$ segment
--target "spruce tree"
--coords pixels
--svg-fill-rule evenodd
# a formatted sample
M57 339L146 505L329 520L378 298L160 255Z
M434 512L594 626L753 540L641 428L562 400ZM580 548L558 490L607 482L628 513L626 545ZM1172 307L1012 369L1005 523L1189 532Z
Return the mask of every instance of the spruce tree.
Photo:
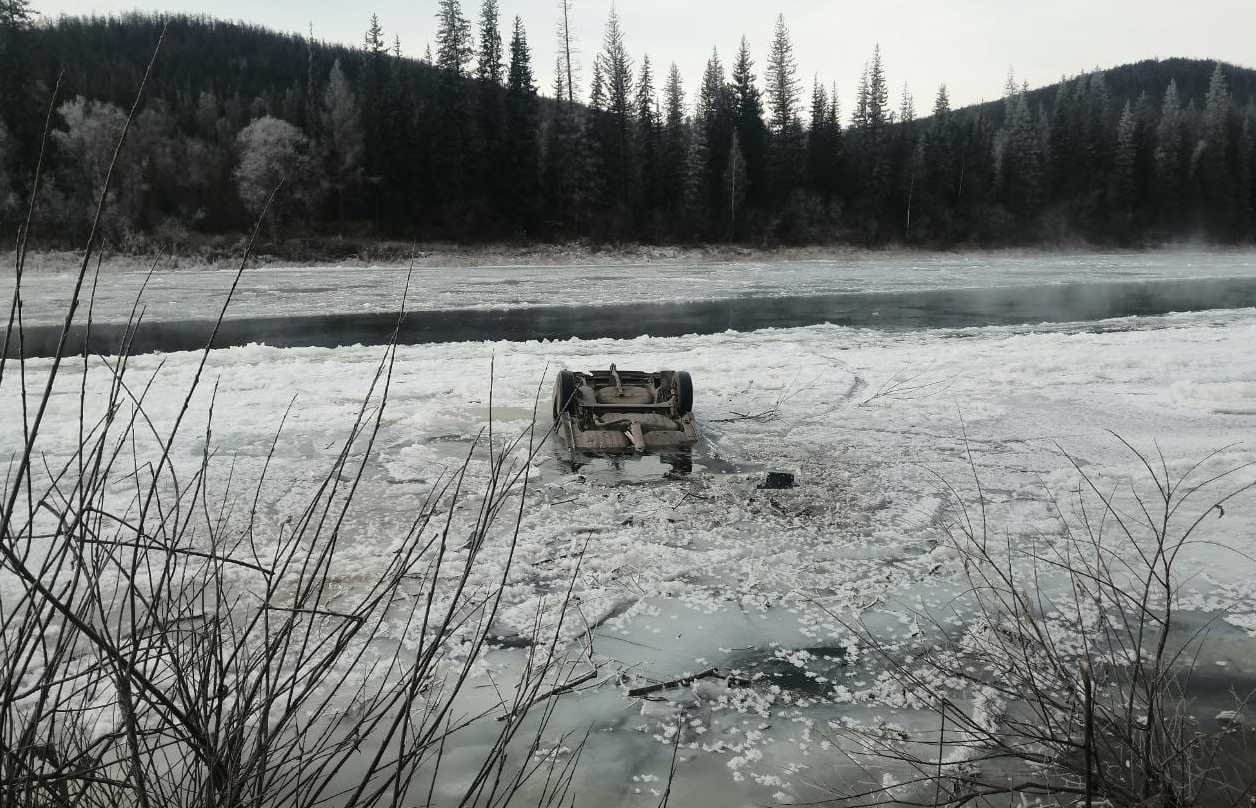
M507 189L504 183L505 140L510 134L505 125L504 97L502 92L503 74L503 48L500 27L498 0L482 0L479 22L479 49L475 75L478 95L476 157L479 192L489 201L499 207L506 205L507 212L514 206L505 198Z
M634 186L635 161L633 136L633 70L632 61L627 52L624 35L616 9L612 5L605 32L602 51L595 67L595 83L601 84L603 97L594 108L604 110L606 114L604 125L599 127L600 141L599 146L602 162L607 173L606 186L610 202L622 211L628 207Z
M1114 206L1117 226L1123 231L1128 232L1133 221L1136 198L1137 144L1137 121L1132 104L1127 100L1117 126L1117 143L1115 157L1115 195Z
M736 129L738 144L746 164L747 185L746 192L748 203L754 205L766 204L767 178L767 129L764 121L762 96L753 70L754 66L747 40L743 35L731 74L732 100L736 117Z
M540 157L538 131L539 100L531 63L531 54L522 20L516 16L512 32L506 94L505 159L505 200L509 201L508 216L518 223L526 233L535 217L539 184Z
M1176 81L1171 81L1164 94L1159 123L1157 127L1155 157L1157 194L1162 225L1174 230L1182 224L1181 217L1186 188L1185 179L1189 168L1188 135L1186 113L1181 102Z
M661 206L668 211L678 211L683 203L690 130L685 113L685 99L681 74L676 64L672 62L664 89L661 184Z
M463 15L459 0L438 0L435 64L438 72L432 108L432 179L435 201L440 211L447 213L458 213L450 204L467 201L467 185L478 185L472 158L478 151L475 140L467 135L473 132L474 116L472 110L473 96L467 92L466 82L470 77L470 68L474 55L470 21Z
M1232 236L1239 223L1236 216L1237 210L1235 195L1235 167L1231 150L1236 133L1231 133L1232 103L1224 71L1218 63L1211 77L1203 114L1200 165L1200 181L1204 205L1214 235L1225 238Z
M437 19L438 23L436 61L436 66L448 76L455 78L464 78L469 75L468 70L474 55L470 21L462 13L460 0L439 0Z
M387 57L382 26L378 16L373 14L364 38L363 56L364 60L361 99L365 136L365 168L368 181L377 188L389 171L385 142L387 107L384 95L387 78Z
M34 162L28 159L36 153L43 117L39 114L34 95L31 91L29 70L31 66L30 30L37 13L31 7L29 0L0 0L0 126L5 127L11 138L11 162L20 163ZM0 172L6 167L0 163Z
M784 16L779 15L767 65L767 104L770 111L769 122L770 167L774 197L778 205L788 198L794 189L798 187L804 165L804 147L798 109L800 101L801 86L797 76L797 66L792 44Z
M647 211L652 211L660 207L663 187L663 165L662 122L654 83L653 66L647 54L643 59L636 86L635 111L635 125L642 200Z
M503 72L503 46L500 28L500 16L498 0L482 0L479 23L479 49L476 76L482 83L497 86L502 84Z

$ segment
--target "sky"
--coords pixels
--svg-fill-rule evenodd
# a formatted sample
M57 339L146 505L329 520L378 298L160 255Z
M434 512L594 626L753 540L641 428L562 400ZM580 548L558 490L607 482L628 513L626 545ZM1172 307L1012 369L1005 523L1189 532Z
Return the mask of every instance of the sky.
M748 37L761 82L777 14L784 14L796 50L800 78L808 89L814 77L837 88L844 111L849 114L861 71L879 43L896 103L905 81L920 111L930 108L939 85L945 82L955 106L1000 98L1010 71L1033 88L1085 71L1149 58L1186 57L1216 59L1248 66L1256 65L1256 3L1252 0L1202 0L1188 4L1173 0L780 0L620 0L617 5L629 48L638 62L648 53L659 76L672 61L678 64L691 99L713 47L729 65L742 35ZM187 0L33 0L32 5L46 17L140 10L202 13L224 19L248 21L286 32L314 31L315 38L347 44L360 44L371 14L378 14L389 42L398 34L405 54L420 57L434 37L436 0L372 0L370 4L311 2L307 0L220 0L210 3ZM548 93L553 73L559 0L500 0L504 30L516 14L524 20L542 89ZM612 0L573 0L573 25L579 41L586 91L593 54L598 50ZM463 0L464 12L474 20L480 0Z

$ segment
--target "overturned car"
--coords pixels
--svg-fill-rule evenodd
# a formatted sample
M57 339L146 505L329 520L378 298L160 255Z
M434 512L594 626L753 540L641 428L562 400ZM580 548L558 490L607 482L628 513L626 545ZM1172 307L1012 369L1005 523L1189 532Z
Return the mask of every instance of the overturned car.
M584 373L561 370L556 380L553 399L553 409L557 435L573 455L645 456L656 455L675 465L685 464L698 437L692 413L694 395L690 374L683 371L638 372L620 371L613 364L609 370Z

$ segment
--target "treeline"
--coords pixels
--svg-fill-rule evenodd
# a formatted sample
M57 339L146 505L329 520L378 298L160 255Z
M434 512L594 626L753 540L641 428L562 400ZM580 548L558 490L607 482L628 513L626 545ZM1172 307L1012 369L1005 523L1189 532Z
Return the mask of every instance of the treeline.
M613 9L584 89L567 26L571 0L562 0L553 87L541 96L524 23L501 19L498 0L483 0L476 20L467 18L458 0L437 0L438 34L425 59L409 60L373 17L358 49L203 18L134 15L39 22L26 0L4 0L0 8L0 214L9 239L22 212L55 79L62 76L36 216L39 232L70 238L85 230L117 134L163 25L167 33L146 100L135 122L110 201L107 227L114 241L243 231L270 199L273 232L299 236L336 232L383 237L475 240L580 238L661 242L1007 244L1081 238L1104 243L1138 243L1189 237L1236 243L1256 239L1256 73L1238 68L1172 59L1084 75L1035 92L1009 77L1003 102L953 111L944 85L921 115L908 87L894 93L878 48L844 109L835 85L800 78L785 18L780 18L760 69L744 37L727 62L714 50L698 85L688 90L678 69L635 58Z

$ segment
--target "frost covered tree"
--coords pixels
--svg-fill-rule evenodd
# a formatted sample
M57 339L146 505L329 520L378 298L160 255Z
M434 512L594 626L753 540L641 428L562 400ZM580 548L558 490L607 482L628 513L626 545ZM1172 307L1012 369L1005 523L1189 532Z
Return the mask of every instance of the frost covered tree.
M1157 186L1162 223L1171 228L1180 225L1181 210L1185 195L1190 157L1190 148L1187 115L1180 98L1176 81L1171 81L1165 92L1161 108L1161 117L1157 127L1155 159Z
M127 121L127 114L116 105L93 101L79 96L60 105L58 112L62 125L53 132L53 141L60 156L60 169L56 179L65 199L64 215L70 227L76 229L85 228L90 222L101 194L116 145ZM143 161L146 155L136 148L134 138L120 155L115 180L110 187L104 222L108 231L115 235L129 231L137 223L143 200Z
M13 142L3 122L0 120L0 235L6 235L13 231L13 218L16 214L17 202L17 194L13 183L10 164L13 150Z
M1133 218L1136 196L1137 144L1137 120L1131 102L1126 102L1119 120L1117 130L1117 145L1115 157L1115 205L1118 222L1122 227L1128 228Z
M996 141L995 154L1000 199L1019 224L1028 225L1039 213L1044 199L1046 177L1043 146L1038 125L1027 99L1026 88L1017 89L1011 84L1005 103L1005 121Z
M240 199L251 214L259 216L274 192L275 198L270 209L277 231L282 232L282 224L292 215L310 208L317 200L317 194L313 186L310 160L307 151L308 141L298 128L283 120L268 116L257 119L244 128L237 137L238 164L233 174Z
M1198 163L1203 201L1208 211L1215 235L1224 236L1238 224L1236 218L1237 208L1234 157L1232 149L1237 143L1238 131L1232 131L1232 101L1223 67L1218 63L1212 75L1204 106Z
M323 99L321 121L324 134L324 144L331 183L336 192L340 219L345 217L345 196L354 192L362 181L365 150L365 140L360 111L357 102L356 96L337 59L332 65Z

